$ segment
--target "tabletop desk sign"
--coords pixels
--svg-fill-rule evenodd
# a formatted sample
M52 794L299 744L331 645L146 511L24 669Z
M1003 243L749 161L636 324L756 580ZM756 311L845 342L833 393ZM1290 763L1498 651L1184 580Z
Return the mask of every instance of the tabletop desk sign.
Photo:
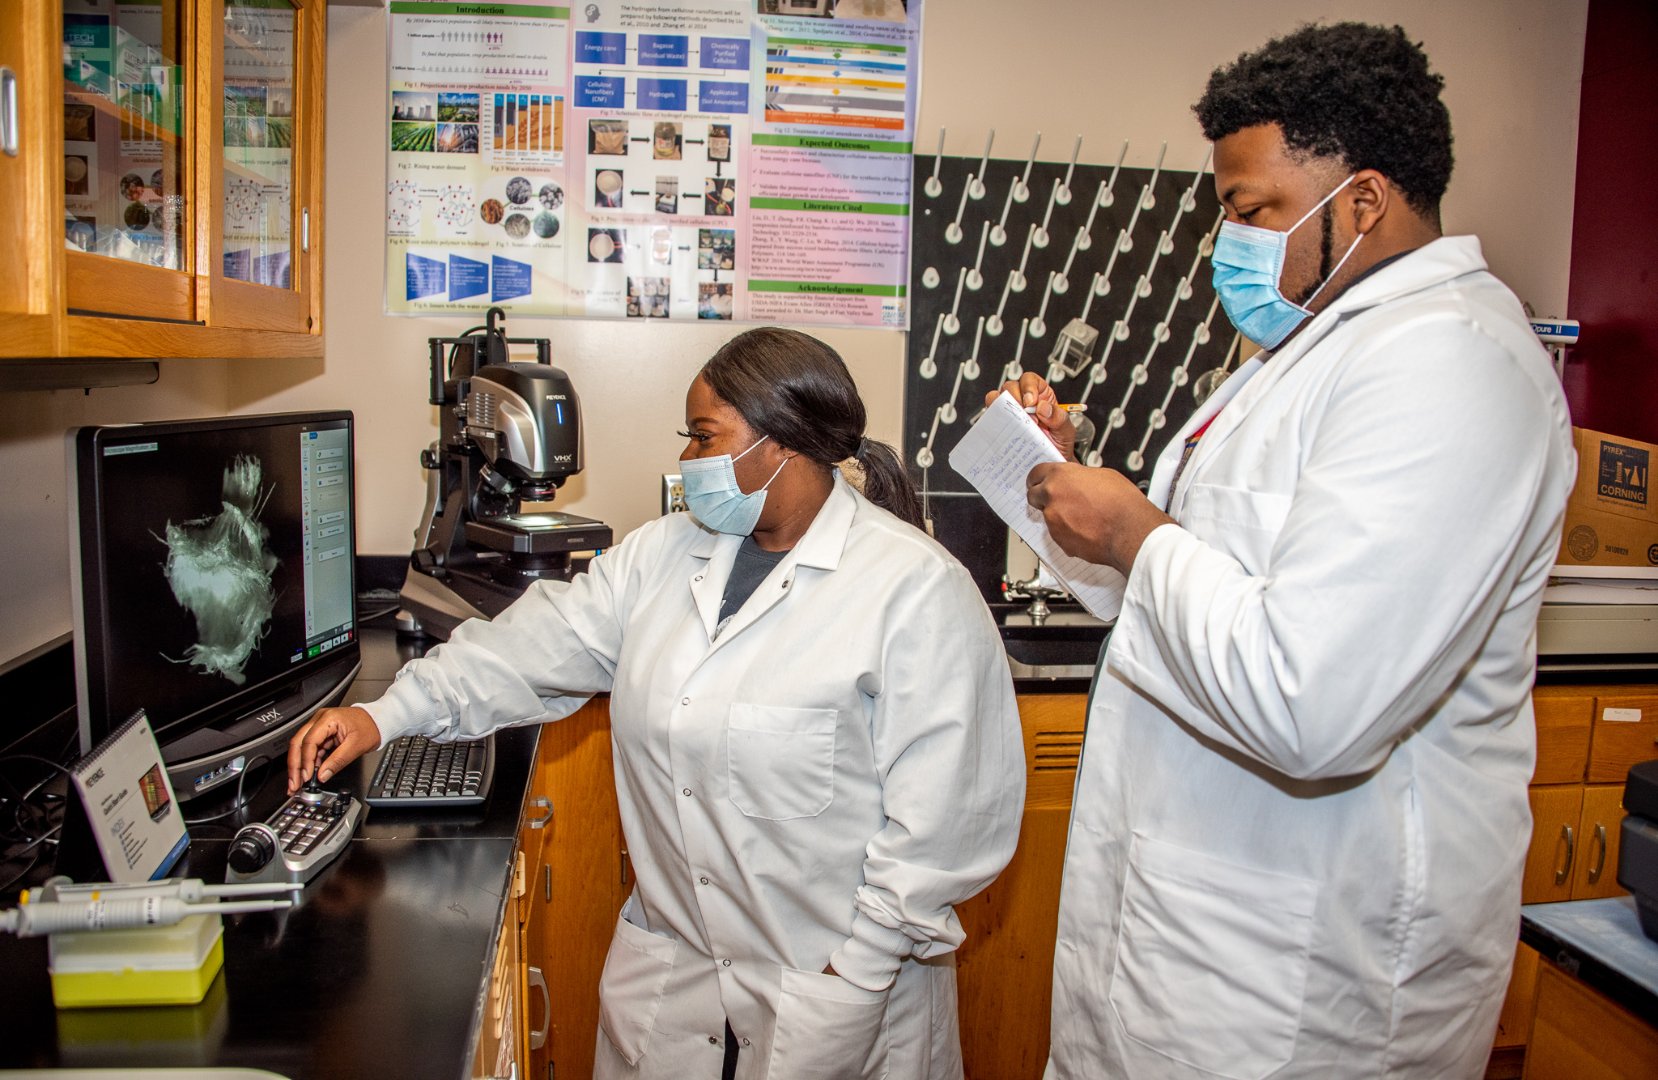
M71 767L71 775L110 881L125 883L161 879L188 847L188 835L150 724L144 710L140 710Z

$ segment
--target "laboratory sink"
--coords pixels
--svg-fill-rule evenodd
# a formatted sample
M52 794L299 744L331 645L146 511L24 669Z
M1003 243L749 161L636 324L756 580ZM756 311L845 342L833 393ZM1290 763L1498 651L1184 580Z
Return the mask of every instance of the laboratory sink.
M1076 605L1057 604L1044 616L1033 616L1026 604L999 603L990 605L999 627L1014 678L1089 679L1110 626Z

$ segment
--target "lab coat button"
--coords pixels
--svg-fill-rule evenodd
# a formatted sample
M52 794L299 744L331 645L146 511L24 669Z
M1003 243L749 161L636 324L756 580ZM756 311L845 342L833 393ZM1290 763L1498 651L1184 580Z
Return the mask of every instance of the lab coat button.
M682 795L688 797L692 795L692 789L687 787L682 789Z
M731 963L730 959L726 958L721 960L722 966L729 967Z
M689 706L690 699L687 697L682 698L681 704Z
M705 876L701 876L699 879L699 883L706 886L710 884L710 880Z
M749 1038L745 1037L741 1039L742 1046L747 1047L751 1045Z
M716 1036L711 1035L708 1040L711 1045L718 1045L720 1039Z

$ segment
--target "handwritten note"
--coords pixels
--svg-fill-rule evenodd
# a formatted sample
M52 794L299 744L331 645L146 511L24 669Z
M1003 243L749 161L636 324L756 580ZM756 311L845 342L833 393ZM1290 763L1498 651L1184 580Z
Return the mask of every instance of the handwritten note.
M986 499L988 504L1033 550L1073 596L1098 618L1109 620L1119 615L1126 579L1113 569L1065 554L1049 533L1043 516L1026 501L1026 476L1036 464L1065 460L1034 419L1005 391L995 400L949 454L950 465Z

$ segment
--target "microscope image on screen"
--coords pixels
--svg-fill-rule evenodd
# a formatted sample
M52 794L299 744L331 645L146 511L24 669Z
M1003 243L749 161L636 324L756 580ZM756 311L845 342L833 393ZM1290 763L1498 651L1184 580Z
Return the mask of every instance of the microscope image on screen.
M223 473L220 512L176 524L169 520L160 541L166 546L165 576L176 600L194 619L197 640L173 663L187 663L202 673L220 675L237 686L246 682L245 666L267 633L278 596L272 578L280 562L269 546L270 530L260 519L273 490L261 490L263 467L255 455L237 454Z

